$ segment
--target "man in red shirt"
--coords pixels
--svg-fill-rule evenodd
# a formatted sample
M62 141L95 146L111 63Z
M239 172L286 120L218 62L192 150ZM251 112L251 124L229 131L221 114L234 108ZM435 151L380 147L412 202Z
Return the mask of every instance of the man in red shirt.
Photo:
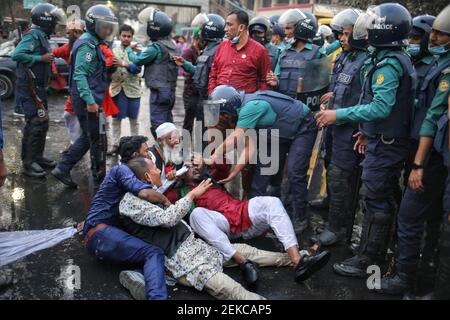
M249 37L248 32L249 17L243 10L232 11L227 17L225 29L227 40L222 42L219 46L216 53L209 76L208 93L211 93L214 88L222 84L230 85L239 90L243 90L247 93L252 93L258 90L270 90L265 80L267 75L271 69L270 60L266 49L260 44Z
M241 266L245 266L245 278L248 284L254 284L258 279L258 270L256 265L245 257L229 240L239 238L250 239L261 235L272 229L277 237L283 245L290 259L295 270L295 281L303 281L327 264L330 255L327 250L312 256L299 250L298 242L290 219L279 198L273 197L255 197L249 200L239 200L234 198L226 191L224 187L215 182L213 186L202 195L195 199L195 207L190 216L190 225L195 232L223 255L225 261L232 260ZM166 197L173 203L196 186L198 182L208 178L218 181L227 177L231 165L223 164L212 164L206 168L202 159L194 159L193 166L183 177L188 187L172 189L165 193Z

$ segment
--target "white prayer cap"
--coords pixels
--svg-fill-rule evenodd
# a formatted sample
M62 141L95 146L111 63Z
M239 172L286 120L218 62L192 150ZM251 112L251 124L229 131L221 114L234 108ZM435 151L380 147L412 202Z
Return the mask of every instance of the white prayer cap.
M158 139L163 137L169 133L178 129L176 127L173 123L167 122L166 122L157 127L156 132L157 137Z

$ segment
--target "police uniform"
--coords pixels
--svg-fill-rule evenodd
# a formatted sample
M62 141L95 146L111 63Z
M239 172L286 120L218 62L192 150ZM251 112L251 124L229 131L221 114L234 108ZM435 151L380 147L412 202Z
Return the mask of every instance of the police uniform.
M352 136L358 132L358 123L345 123L327 128L327 133L331 133L331 137L330 164L327 168L327 183L329 190L329 194L330 201L329 208L329 229L334 233L340 233L343 235L342 231L347 228L353 212L354 208L351 208L351 203L356 191L356 182L360 179L358 167L361 161L361 157L353 148L355 140ZM367 60L367 55L365 51L358 50L353 52L347 52L343 51L336 60L334 67L331 86L333 97L330 102L329 109L337 110L346 108L357 104L361 90L360 72L363 64ZM324 238L321 242L325 243Z
M311 43L305 43L304 47L301 51L297 52L294 46L287 46L281 53L276 67L274 72L279 80L277 91L287 95L295 99L297 98L297 92L298 80L301 75L302 70L301 69L304 61L309 61L325 57L321 48ZM307 79L303 80L307 82Z
M432 103L427 113L425 120L422 125L420 133L421 136L435 136L434 141L434 149L438 151L444 159L444 163L448 171L450 167L450 152L449 147L448 124L449 120L448 115L448 102L450 90L450 67L445 68L447 69L442 70L438 78L438 82L435 95ZM450 282L449 278L450 270L450 182L450 176L447 176L446 185L443 200L443 221L440 235L440 239L439 256L440 254L439 266L436 278L435 290L434 292L437 299L450 299ZM450 52L447 52L441 59L447 62L450 58Z
M99 45L99 39L89 32L85 32L73 45L71 54L69 87L73 109L78 118L82 131L81 135L63 156L56 168L67 174L80 159L90 150L91 156L91 168L95 178L102 178L98 175L100 170L99 155L99 119L95 113L87 112L87 105L96 103L99 107L103 100L109 85L105 59Z
M145 65L144 73L144 77L146 85L150 90L150 117L152 130L154 130L161 124L165 122L173 122L172 110L175 102L175 92L178 73L178 68L172 60L171 56L176 54L176 45L169 39L162 39L154 41L150 47L140 54L135 54L131 48L127 48L129 60L138 65Z
M379 49L373 53L361 68L362 82L362 94L358 105L351 107L336 110L336 124L360 122L360 130L366 135L368 143L363 164L361 196L364 204L363 210L364 214L361 240L358 252L356 256L333 266L336 272L343 275L366 276L366 266L375 263L381 263L384 259L386 253L389 235L396 208L395 194L403 165L408 155L408 146L410 130L410 115L414 100L414 93L416 77L414 69L409 57L401 50L395 50Z
M272 67L272 71L276 71L275 70L277 63L278 60L281 53L281 49L277 46L276 46L269 42L265 46L266 50L267 49L270 61Z
M42 100L45 109L48 109L46 91L48 86L51 73L51 64L41 61L41 56L51 51L48 37L45 32L38 27L32 27L27 34L25 34L17 46L12 55L13 60L17 61L16 80L16 100L24 111L26 123L23 131L22 150L22 160L25 168L35 163L41 164L45 147L46 136L49 126L48 120L37 116L36 104L30 92L30 84L26 69L28 68L33 72L36 77L32 85L35 89L37 96Z
M424 229L424 223L427 218L427 226L434 221L429 219L436 216L438 220L434 225L436 230L427 230L438 234L440 222L442 215L442 198L445 190L446 170L441 154L433 148L425 165L423 182L424 186L424 192L414 192L407 186L400 208L398 216L398 256L396 260L397 271L411 275L416 274ZM445 78L450 79L442 73L450 67L450 53L435 60L430 56L423 58L420 66L416 67L419 83L416 93L417 99L414 110L413 124L411 134L411 156L416 154L419 135L431 135L434 130L430 126L430 119L421 127L428 111L432 106L441 105L447 105L448 89L445 84ZM429 248L423 253L432 254L437 243L437 238L431 243L427 243ZM432 257L421 257L425 259ZM426 236L430 238L431 234Z
M285 95L272 91L258 91L252 94L245 94L241 107L238 111L238 117L236 128L259 129L279 129L279 145L280 157L288 152L288 177L293 196L294 218L295 220L299 219L305 221L306 215L307 193L307 170L309 166L309 161L317 132L317 128L314 121L312 114L307 106L300 101L291 98ZM252 196L264 195L270 182L272 176L261 172L265 168L270 167L273 163L262 164L259 158L256 166L251 187L251 192ZM267 146L267 150L271 150L270 141L268 137ZM277 165L285 162L277 161Z

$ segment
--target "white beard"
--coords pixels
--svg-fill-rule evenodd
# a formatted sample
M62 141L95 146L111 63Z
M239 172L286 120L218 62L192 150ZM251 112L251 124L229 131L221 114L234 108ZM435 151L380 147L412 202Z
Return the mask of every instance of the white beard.
M164 145L163 147L163 151L166 163L171 162L175 164L175 165L179 165L183 163L182 151L181 144L179 144L173 148L169 147L168 145Z

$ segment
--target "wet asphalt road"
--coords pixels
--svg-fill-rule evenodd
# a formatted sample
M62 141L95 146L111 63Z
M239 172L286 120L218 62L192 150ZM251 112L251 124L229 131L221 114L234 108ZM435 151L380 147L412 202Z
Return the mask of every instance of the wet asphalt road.
M76 167L71 174L79 186L77 190L68 189L49 175L46 179L38 180L23 176L21 172L20 150L23 124L23 119L13 116L14 100L4 100L3 121L5 140L5 157L9 173L6 185L0 189L0 231L52 229L71 225L84 219L96 187L92 182L87 155ZM38 252L1 268L0 272L12 274L15 284L0 291L0 300L33 299L133 299L126 290L122 288L118 280L119 271L126 267L99 262L86 253L77 235L52 248ZM332 256L330 262L325 268L300 285L293 281L293 271L288 268L262 268L259 286L254 291L270 299L365 299L392 299L372 292L366 288L365 280L340 277L333 273L332 264L350 256L349 248L331 248ZM46 147L46 156L55 159L61 158L59 152L69 143L62 118L66 93L49 97L51 122ZM199 292L191 288L176 285L169 287L169 293L172 299L212 299L208 294ZM149 121L148 90L144 90L139 118L141 123L140 132L149 136ZM67 289L66 268L79 268L80 272L80 289ZM279 244L270 238L259 238L248 242L259 248L270 250L280 250ZM181 96L182 81L179 85L174 115L176 124L181 126L184 112ZM241 282L240 270L227 268L226 273ZM128 124L123 123L124 134L129 133ZM118 160L109 158L108 166L113 165ZM306 244L308 232L301 240ZM315 217L315 221L320 220L320 211Z

